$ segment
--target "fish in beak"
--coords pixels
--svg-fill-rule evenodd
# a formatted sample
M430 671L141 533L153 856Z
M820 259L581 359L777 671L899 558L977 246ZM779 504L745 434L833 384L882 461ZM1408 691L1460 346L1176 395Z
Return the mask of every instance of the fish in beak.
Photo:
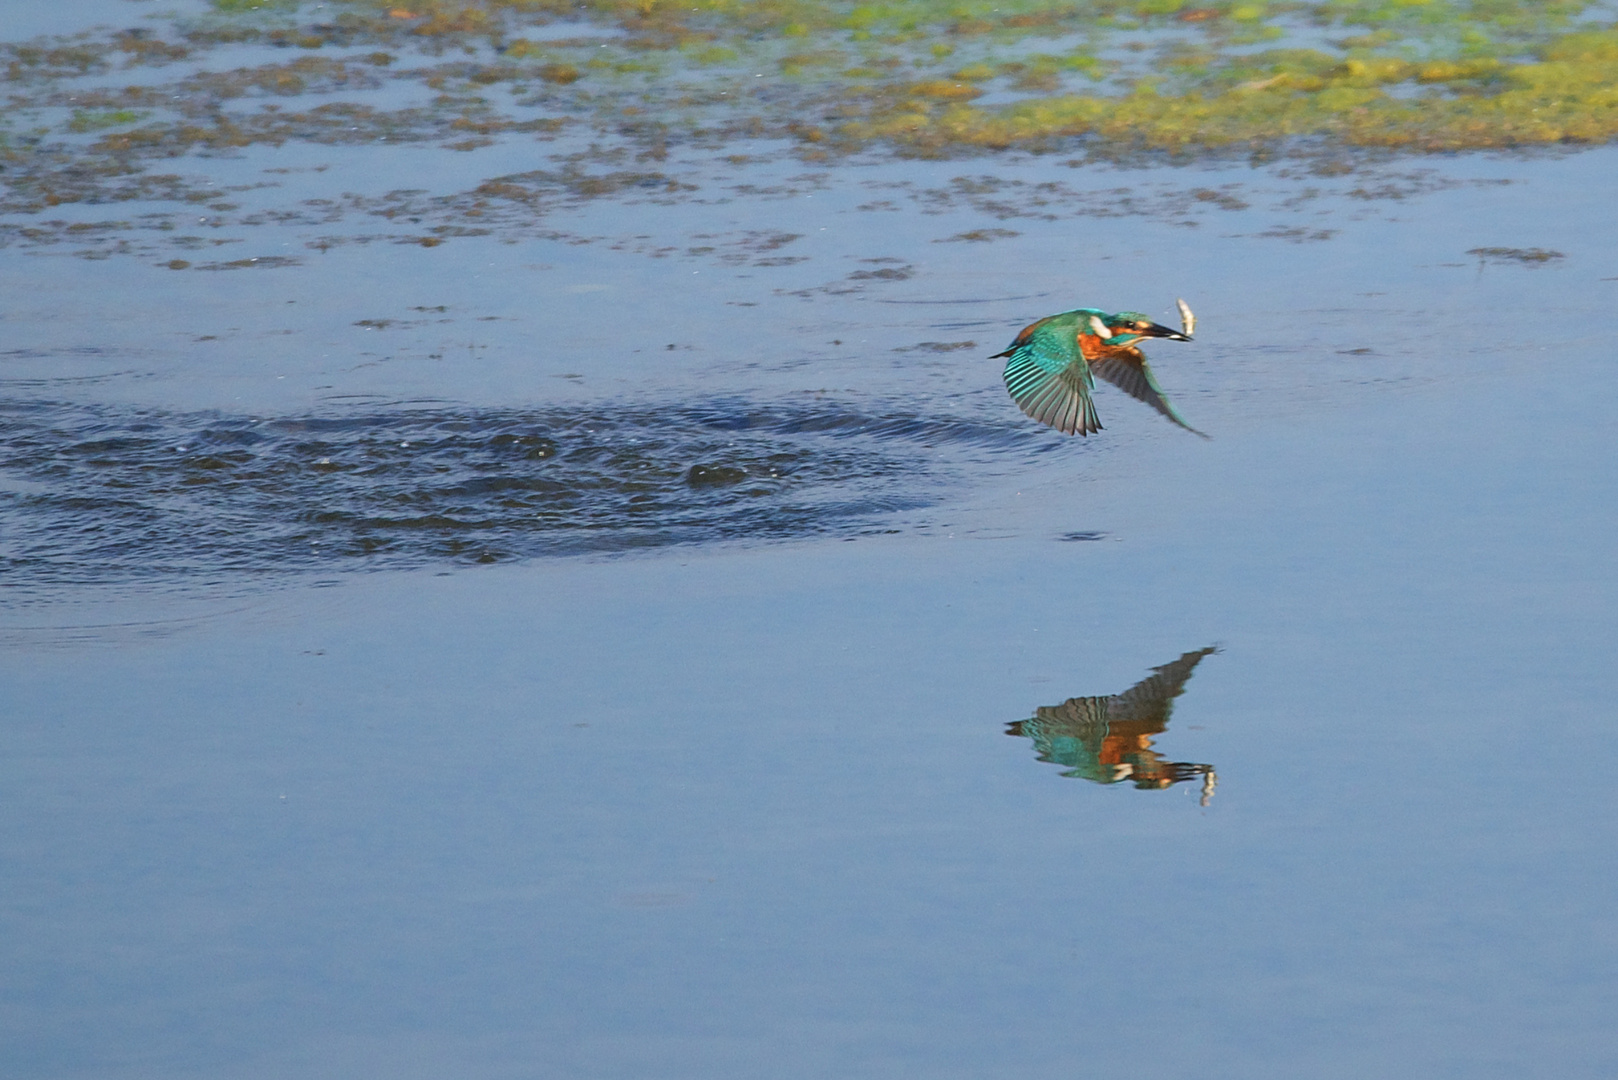
M1177 299L1176 303L1180 316L1183 331L1187 338L1193 337L1196 321L1196 317L1189 305L1182 299Z

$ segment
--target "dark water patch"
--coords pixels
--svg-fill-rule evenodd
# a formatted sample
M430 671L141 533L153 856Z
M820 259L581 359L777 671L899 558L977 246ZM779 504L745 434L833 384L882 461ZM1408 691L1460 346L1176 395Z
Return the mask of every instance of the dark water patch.
M972 304L995 304L1038 299L1051 295L1048 291L1034 294L988 297L972 297L941 299L923 298L884 298L877 302L892 304L956 306ZM958 324L962 325L979 325L977 324Z
M868 530L884 515L934 504L972 458L1016 459L1059 445L1012 419L992 422L898 410L866 409L820 398L783 404L740 401L528 410L467 410L441 406L377 408L344 415L255 417L44 403L0 407L0 570L10 585L129 580L170 575L416 565L436 561L473 562L738 539L772 539Z
M896 347L893 351L900 352L921 351L937 353L947 353L978 348L976 341L962 341L948 342L924 341L911 346Z
M961 242L990 242L997 239L1013 238L1022 234L1014 230L999 228L982 228L962 232L946 238L941 238L934 241L936 243Z
M213 271L247 269L268 269L301 265L302 259L291 256L258 256L234 260L197 265L195 269ZM175 260L168 264L169 268L184 268L174 266L174 262L181 262L185 260Z
M876 280L880 281L895 280L906 280L914 275L914 268L909 266L902 267L886 267L875 270L856 271L848 275L848 280Z
M1253 234L1261 238L1287 240L1294 243L1315 242L1330 240L1337 234L1338 230L1332 229L1311 229L1299 226L1278 226Z
M1566 258L1562 252L1539 248L1481 247L1468 250L1467 254L1475 256L1482 262L1513 263L1530 266L1537 266Z

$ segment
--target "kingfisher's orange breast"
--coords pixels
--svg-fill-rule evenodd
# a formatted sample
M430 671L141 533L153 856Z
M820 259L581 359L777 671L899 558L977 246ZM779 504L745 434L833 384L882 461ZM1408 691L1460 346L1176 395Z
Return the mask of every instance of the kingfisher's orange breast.
M1105 345L1097 335L1079 332L1075 337L1081 354L1088 363L1107 357L1122 359L1131 362L1140 362L1144 357L1134 345L1113 346Z

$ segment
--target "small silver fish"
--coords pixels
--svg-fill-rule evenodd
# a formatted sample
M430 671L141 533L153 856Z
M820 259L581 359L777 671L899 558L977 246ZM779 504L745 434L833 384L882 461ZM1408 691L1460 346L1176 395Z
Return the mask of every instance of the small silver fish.
M1194 330L1196 322L1196 318L1191 308L1183 299L1177 299L1176 303L1179 311L1183 333L1188 337L1194 336Z
M1088 320L1088 324L1093 333L1104 339L1112 337L1112 332L1106 326L1097 316L1091 315Z

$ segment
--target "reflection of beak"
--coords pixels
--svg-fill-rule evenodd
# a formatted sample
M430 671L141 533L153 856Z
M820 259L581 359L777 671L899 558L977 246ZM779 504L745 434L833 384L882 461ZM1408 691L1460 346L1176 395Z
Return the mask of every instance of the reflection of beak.
M1155 323L1149 323L1144 330L1133 331L1148 337L1159 337L1179 341L1188 341L1193 340L1188 336L1180 332Z

